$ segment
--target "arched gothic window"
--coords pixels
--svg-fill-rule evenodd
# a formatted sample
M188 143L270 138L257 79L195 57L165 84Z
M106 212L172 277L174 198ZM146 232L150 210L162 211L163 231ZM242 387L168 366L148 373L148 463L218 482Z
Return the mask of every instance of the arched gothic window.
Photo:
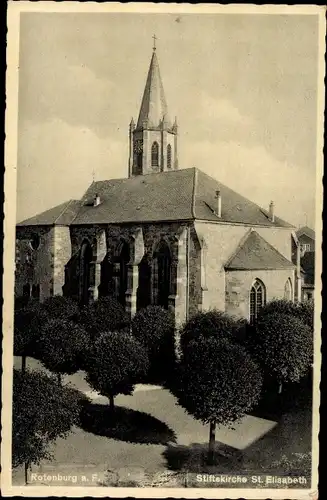
M258 314L263 306L265 305L266 301L266 292L264 284L260 280L256 279L251 288L250 295L250 323L254 323L256 319Z
M284 299L291 301L293 300L292 283L290 277L286 282L284 288Z
M130 249L128 243L124 242L121 249L120 254L118 258L119 265L118 286L118 299L124 308L126 305L126 293L128 286L128 265L130 258Z
M153 300L154 304L158 305L168 310L169 297L170 293L171 275L171 256L169 248L166 242L162 241L159 245L154 255L153 262L153 279L152 283L153 291Z
M170 144L168 144L167 149L167 168L170 169L171 169L172 165L172 149Z
M88 241L84 241L81 247L80 258L80 301L82 305L87 305L89 301L90 275L92 256L92 247Z
M159 166L159 146L157 142L155 142L152 144L151 153L151 165L156 167Z

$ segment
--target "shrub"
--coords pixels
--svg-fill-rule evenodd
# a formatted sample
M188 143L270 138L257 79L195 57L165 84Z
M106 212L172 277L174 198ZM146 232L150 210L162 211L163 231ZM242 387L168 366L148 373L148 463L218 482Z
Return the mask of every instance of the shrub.
M102 332L111 331L128 330L129 326L127 316L121 304L115 299L111 297L103 297L83 308L79 316L79 321L92 336L96 336Z
M138 382L148 370L148 356L143 346L128 333L120 332L106 332L101 334L95 343L86 367L86 380L94 390L109 398L110 405L113 410L114 406L114 397L118 394L132 394L134 388L134 384Z
M174 368L175 360L175 344L174 337L175 327L174 318L172 313L158 306L149 306L136 313L132 321L132 334L138 341L144 345L148 353L150 365L147 380L155 382L164 382L168 380Z
M58 375L59 382L61 374L72 374L81 369L82 361L84 354L89 348L90 341L87 333L82 326L71 321L62 319L51 319L44 325L42 333L38 343L38 348L40 355L40 359L46 368Z
M220 339L213 336L201 337L188 343L180 362L179 373L179 388L176 393L179 404L190 414L204 423L210 423L209 446L209 462L213 461L215 441L215 431L216 425L229 425L238 420L258 402L262 384L262 375L257 365L250 356L241 346L233 344L225 338Z
M47 298L41 305L41 310L43 318L45 322L50 319L57 319L72 320L76 319L79 310L77 302L70 298L64 296L56 295Z
M27 370L23 372L14 369L13 391L12 451L12 462L15 467L25 464L25 479L27 483L27 469L33 464L39 464L41 460L53 458L49 446L56 438L61 437L65 438L71 430L72 426L78 424L82 405L87 402L87 398L76 389L58 386L54 378L41 372Z
M272 312L268 314L260 315L248 340L248 344L249 348L266 373L280 384L284 382L297 382L307 373L312 361L313 349L313 338L311 328L295 317L287 314Z
M192 340L196 340L202 337L206 338L213 337L220 339L225 338L231 341L240 342L244 336L244 331L247 325L247 321L244 319L236 319L223 312L216 310L209 310L211 311L199 312L190 318L181 329L181 336L180 340L183 353L187 346Z
M267 315L278 313L278 314L289 315L299 320L304 324L308 326L313 330L314 320L314 305L313 301L298 302L294 302L283 299L277 299L269 302L262 308L259 314L259 319Z

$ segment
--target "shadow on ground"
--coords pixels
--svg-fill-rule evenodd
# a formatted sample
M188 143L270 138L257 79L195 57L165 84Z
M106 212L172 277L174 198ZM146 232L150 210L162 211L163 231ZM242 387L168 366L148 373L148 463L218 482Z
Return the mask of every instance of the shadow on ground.
M216 441L216 448L214 465L208 465L208 443L192 443L187 446L169 444L163 453L167 469L174 471L181 471L211 473L230 473L246 474L250 473L257 474L268 472L282 475L286 474L310 475L311 429L310 419L311 415L311 408L294 411L280 416L277 425L264 435L244 449L240 450Z
M146 413L123 407L116 406L113 412L108 406L97 404L87 404L82 412L80 420L80 426L84 431L114 439L133 443L154 444L166 445L176 441L176 436L173 430L168 427L165 423Z

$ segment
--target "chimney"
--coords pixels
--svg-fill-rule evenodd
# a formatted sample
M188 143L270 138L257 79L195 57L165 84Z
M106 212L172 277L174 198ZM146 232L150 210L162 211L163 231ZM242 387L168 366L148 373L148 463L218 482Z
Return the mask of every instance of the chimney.
M215 198L217 201L216 207L216 211L215 212L216 214L220 219L221 215L221 194L219 190L216 190Z
M98 206L101 202L100 197L97 193L94 198L93 206Z
M269 217L272 223L273 222L275 221L274 207L274 203L275 202L271 201L269 207Z

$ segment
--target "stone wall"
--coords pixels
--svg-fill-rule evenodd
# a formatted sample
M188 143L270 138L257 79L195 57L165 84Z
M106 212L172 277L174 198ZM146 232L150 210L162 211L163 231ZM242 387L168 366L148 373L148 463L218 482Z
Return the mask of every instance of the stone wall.
M268 302L276 298L279 299L284 298L284 287L289 278L292 284L293 296L294 298L295 274L295 270L259 270L255 271L226 271L226 285L225 291L226 303L226 312L237 317L244 317L249 319L250 309L250 292L252 285L256 279L261 280L265 286L266 292L266 301Z
M30 284L31 290L33 285L40 285L40 300L44 300L47 297L53 294L54 258L54 242L55 236L53 227L45 226L39 226L35 227L18 227L16 231L16 262L15 285L15 297L23 296L23 291L24 285ZM38 249L33 249L31 245L31 241L34 235L38 235L40 239L40 243Z
M214 308L225 311L225 293L226 285L225 280L226 276L224 266L227 261L236 250L241 240L250 231L251 227L246 225L217 224L195 221L194 227L198 237L203 239L207 245L206 254L206 260L204 272L206 277L206 286L202 293L202 306L203 310L208 310ZM252 228L273 246L290 261L292 256L292 244L291 229L277 228L254 227Z

